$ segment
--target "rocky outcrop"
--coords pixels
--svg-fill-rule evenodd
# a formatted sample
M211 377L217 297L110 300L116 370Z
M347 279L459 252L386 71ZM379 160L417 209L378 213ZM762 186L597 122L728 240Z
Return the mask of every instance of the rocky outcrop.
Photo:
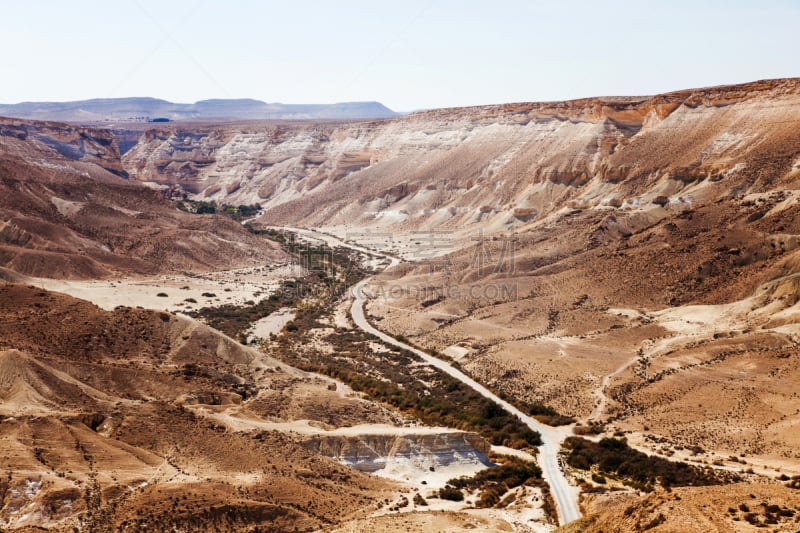
M324 456L331 458L365 472L375 472L386 468L390 465L400 463L426 471L434 471L438 468L461 464L490 464L487 458L490 446L483 438L474 433L454 432L443 432L396 435L322 436L316 436L306 442L306 447Z
M115 134L105 130L85 128L52 122L34 122L22 120L0 118L0 147L11 146L27 146L24 155L37 156L40 160L51 155L56 157L93 165L122 177L127 176L122 167L119 146Z

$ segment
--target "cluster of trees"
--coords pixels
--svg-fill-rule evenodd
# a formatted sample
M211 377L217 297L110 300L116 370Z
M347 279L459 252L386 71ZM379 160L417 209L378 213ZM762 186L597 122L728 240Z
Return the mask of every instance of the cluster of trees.
M463 499L463 490L480 490L480 495L474 506L480 508L488 508L496 506L507 492L522 485L543 486L542 473L540 467L534 463L519 458L508 456L503 456L496 459L500 464L493 468L482 470L472 477L462 477L449 480L447 485L439 491L439 498L460 501L459 496Z
M204 308L186 314L197 318L201 318L209 325L233 338L237 338L244 342L244 335L253 323L284 307L295 307L297 311L295 320L286 325L290 333L303 328L313 327L316 320L333 302L344 289L358 282L364 277L365 273L345 251L332 251L323 247L300 246L280 232L256 231L260 234L267 234L282 244L293 256L298 263L307 267L306 274L298 279L285 280L277 291L261 302L242 305L225 304L221 306ZM307 301L301 306L300 301L312 295L319 298L312 302Z
M318 362L298 360L290 361L306 370L325 374L345 382L356 391L364 393L374 400L388 404L430 425L446 426L479 433L492 443L520 449L541 445L541 436L493 401L487 399L452 377L437 371L436 377L425 382L414 377L410 371L411 365L377 365L378 376L369 376L358 369L358 359L350 363L342 356L334 362L320 352ZM337 351L340 356L357 355L358 351L345 354ZM371 368L375 368L374 363L370 363Z
M216 307L205 307L196 311L192 311L185 313L195 318L202 318L205 323L233 338L237 338L244 344L245 332L256 322L281 308L292 304L293 300L286 297L287 291L280 290L267 298L253 305L242 305L226 304ZM284 281L284 289L286 284Z
M366 275L346 250L308 247L297 242L293 235L283 232L251 229L252 233L263 234L278 242L302 263L310 267L303 278L285 281L281 290L257 304L241 306L226 305L214 308L205 308L191 314L203 318L210 325L234 338L241 337L251 324L282 307L293 306L296 312L295 317L270 348L274 355L299 368L328 375L345 382L355 390L366 394L373 399L390 405L431 425L441 425L479 433L492 443L522 449L541 445L541 435L494 402L485 398L454 378L427 365L419 365L421 360L414 353L394 348L391 354L375 353L368 344L378 340L361 331L338 330L324 338L335 348L332 353L314 348L309 332L315 328L330 327L318 322L324 315L329 314L341 295L338 289L352 286Z
M463 491L459 489L452 486L446 486L439 489L438 494L439 498L446 500L459 502L464 500L464 496Z
M540 422L548 425L555 426L569 425L575 422L575 418L561 414L551 407L539 402L530 403L524 404L521 408Z
M184 198L176 202L176 207L180 210L196 214L214 214L219 213L230 217L238 221L255 216L261 209L261 205L256 203L249 205L242 204L237 206L226 204L219 205L215 202L211 201L206 201L192 200L185 196Z
M738 481L740 477L733 473L713 469L709 467L703 468L683 462L671 461L661 457L648 455L630 447L625 439L605 438L596 443L579 437L568 437L563 444L568 450L567 463L576 469L588 470L595 466L604 473L634 481L636 487L647 490L657 483L665 487L678 486L703 486Z
M286 328L273 348L276 356L293 365L309 371L325 374L345 382L356 391L363 392L374 400L388 404L431 425L441 425L479 433L495 444L521 448L535 447L541 444L541 436L494 402L485 398L454 378L427 365L419 365L421 359L411 352L393 347L390 354L375 353L368 344L378 340L359 330L337 330L324 338L334 347L332 352L312 348L308 333L313 328L326 327L317 321L331 310L340 295L336 287L349 287L361 279L366 273L354 267L353 258L341 250L327 250L327 255L319 253L323 251L298 245L292 235L268 230L255 230L279 242L288 250L304 261L327 261L335 266L336 277L326 276L323 268L310 271L310 277L298 281L304 284L316 284L325 287L327 297L298 307L292 328Z
M492 443L522 449L541 445L541 435L531 429L516 417L454 378L427 365L419 365L421 359L411 352L391 347L391 354L375 353L369 346L369 342L378 340L362 331L338 330L324 338L335 348L332 353L311 348L307 338L309 330L320 326L318 322L322 315L330 310L330 304L321 304L299 308L294 321L296 328L286 329L279 339L275 355L289 363L305 370L325 374L345 382L356 391L364 393L374 400L390 405L430 425L441 425L479 433ZM359 277L347 272L341 285L348 286L358 281Z
M249 205L242 204L237 206L227 205L228 204L223 205L223 211L227 214L235 218L242 219L256 216L261 209L261 205L257 203Z
M177 202L176 207L183 211L196 214L215 214L217 210L216 202L198 201L185 199Z

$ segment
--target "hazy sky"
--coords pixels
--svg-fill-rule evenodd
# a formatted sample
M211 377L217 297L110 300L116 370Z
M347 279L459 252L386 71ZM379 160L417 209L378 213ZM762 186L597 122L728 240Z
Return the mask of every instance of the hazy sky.
M34 100L71 100L98 97L153 96L183 103L209 98L250 97L272 102L301 103L377 100L396 110L508 102L565 99L585 96L647 94L677 89L778 77L800 76L800 0L526 1L499 0L311 1L202 1L132 0L3 1L0 18L0 103Z

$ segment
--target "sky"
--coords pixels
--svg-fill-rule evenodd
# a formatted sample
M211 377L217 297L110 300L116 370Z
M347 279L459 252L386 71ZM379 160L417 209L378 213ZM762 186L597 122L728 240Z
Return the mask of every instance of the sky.
M380 101L396 111L509 102L560 100L590 96L645 95L681 89L800 75L800 0L594 0L529 1L505 0L408 0L393 2L352 0L214 1L210 0L26 1L3 0L0 17L0 103L147 96L187 103L210 98L250 98L283 103L330 103L348 101Z

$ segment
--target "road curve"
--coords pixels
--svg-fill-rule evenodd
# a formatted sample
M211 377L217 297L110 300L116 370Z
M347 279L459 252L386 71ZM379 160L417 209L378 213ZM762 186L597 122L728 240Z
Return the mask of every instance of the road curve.
M543 476L549 485L556 504L560 524L565 524L581 517L577 502L578 492L568 481L559 464L559 452L561 443L570 433L569 429L551 427L542 424L499 397L467 375L443 361L396 339L370 325L364 314L364 304L367 298L364 288L371 278L366 278L353 287L354 301L351 308L352 317L356 326L388 343L415 353L429 364L439 369L465 384L483 396L495 402L511 413L515 415L532 429L541 434L543 443L540 447L539 462Z
M465 384L483 396L495 402L511 413L515 415L529 427L541 434L542 440L538 461L541 468L543 477L549 485L556 505L560 525L568 523L581 517L578 505L579 490L570 484L559 464L559 451L563 440L571 434L570 428L556 428L544 425L501 398L473 379L444 361L402 342L375 328L367 321L363 308L367 298L364 288L372 278L366 278L352 288L354 300L350 310L355 325L364 331L376 336L386 343L411 351L433 366ZM306 237L321 239L331 246L342 246L389 259L391 268L400 262L397 258L361 246L348 243L331 235L304 228L276 227L295 232Z

